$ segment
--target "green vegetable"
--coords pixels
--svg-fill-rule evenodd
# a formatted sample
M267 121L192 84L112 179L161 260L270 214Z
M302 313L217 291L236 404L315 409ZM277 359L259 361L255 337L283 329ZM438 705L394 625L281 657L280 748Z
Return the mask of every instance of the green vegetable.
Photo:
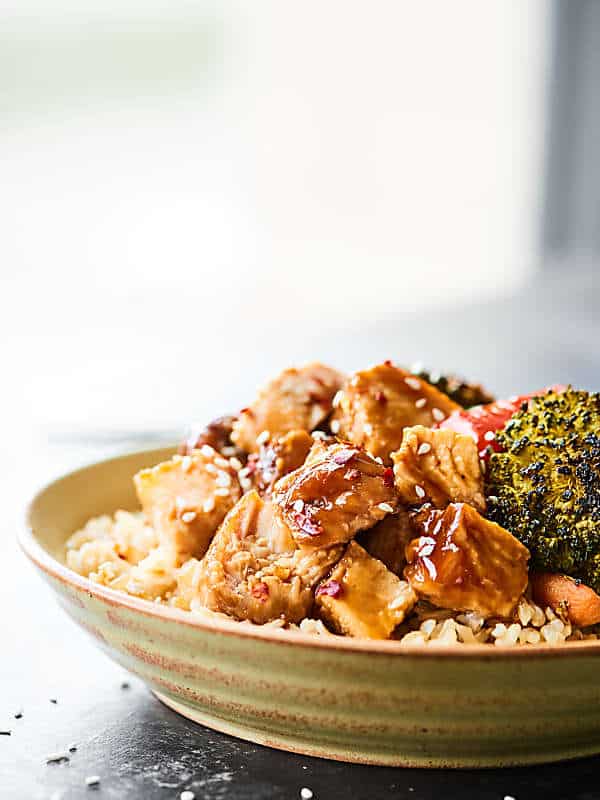
M489 517L515 535L531 552L531 567L540 571L560 572L581 580L598 592L600 585L600 394L569 389L561 394L550 392L543 396L533 398L512 418L495 438L503 451L492 455L487 466L486 485Z
M488 404L494 401L495 398L480 384L468 382L462 378L451 374L443 375L425 370L421 370L414 374L426 381L448 396L455 402L466 409L477 405Z

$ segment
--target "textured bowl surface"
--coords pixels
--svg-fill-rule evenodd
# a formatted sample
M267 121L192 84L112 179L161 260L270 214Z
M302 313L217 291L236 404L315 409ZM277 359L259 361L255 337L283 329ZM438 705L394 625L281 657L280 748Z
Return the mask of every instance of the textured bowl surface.
M227 621L206 622L182 611L148 603L89 582L64 566L64 544L68 536L91 516L136 507L131 477L135 471L170 456L172 449L139 452L98 463L67 475L42 490L33 500L21 539L22 547L47 580L67 614L92 635L108 655L141 678L173 709L205 725L252 741L300 753L350 761L391 765L439 767L499 766L543 762L600 753L600 644L591 641L566 646L510 649L467 645L452 649L402 648L395 642L374 642L346 639L325 639Z

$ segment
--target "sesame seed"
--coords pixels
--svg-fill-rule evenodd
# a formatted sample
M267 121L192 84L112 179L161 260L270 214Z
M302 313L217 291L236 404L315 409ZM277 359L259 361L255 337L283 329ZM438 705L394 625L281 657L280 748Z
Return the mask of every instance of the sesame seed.
M270 432L267 430L263 430L257 437L256 441L258 445L261 445L265 443L269 440L270 436Z
M238 458L236 457L232 457L229 461L231 467L236 470L241 470L242 468L242 464Z
M428 443L424 442L418 447L417 454L419 455L423 455L427 453L431 450L431 445Z
M210 445L206 444L205 444L201 446L200 451L204 456L211 458L215 455L215 450Z
M427 402L426 398L423 397L418 399L415 402L415 407L419 409L423 408L426 404Z
M495 432L493 431L487 431L484 435L484 439L489 442L493 441L495 438Z
M69 755L65 752L56 752L58 753L53 753L46 756L45 760L47 764L53 763L57 763L65 761L69 761Z
M195 800L195 793L190 790L185 790L180 793L180 800Z
M355 375L351 380L350 383L351 386L356 386L359 382L359 377Z
M378 508L383 511L387 513L393 513L393 507L387 503L383 502L383 503L378 504Z
M241 479L248 477L250 474L250 470L248 467L244 467L238 471L238 477Z
M373 428L371 424L369 423L365 423L363 427L364 431L367 435L371 435L373 432Z
M218 471L217 467L212 463L204 464L204 468L208 473L216 475Z
M311 433L313 439L318 440L323 440L327 438L326 433L320 430L316 430Z
M394 610L399 607L403 605L405 598L401 595L397 595L388 605L389 610Z
M185 472L189 471L193 463L191 458L188 454L182 458L181 465L182 470Z
M337 420L333 420L330 424L330 426L332 433L336 434L339 432L340 428L340 422Z
M24 710L20 709L14 714L14 718L17 719L21 719L23 716L23 711Z
M182 511L186 508L187 504L187 500L184 497L180 496L176 496L175 501L175 506L177 510L178 511Z
M226 469L225 470L229 469L229 464L228 460L218 455L215 459L215 464L222 469Z
M57 699L55 698L50 698L50 702L53 704L57 704Z
M205 514L209 514L215 506L215 497L207 497L202 506L202 510Z
M504 800L515 800L517 799L512 796L508 795L507 794L504 798Z
M293 509L297 512L302 512L304 507L304 501L301 499L297 499L293 504Z
M374 458L375 461L380 464L383 465L383 459L379 456L378 456Z
M300 791L300 797L304 800L311 800L312 797L313 799L313 793L311 789L307 787L302 787Z
M214 494L214 495L218 496L222 496L224 497L229 495L230 493L229 489L222 487L224 488L219 488L215 489Z
M96 786L100 784L100 777L97 775L93 775L85 778L85 782L86 786L90 787L92 786Z
M240 483L241 487L244 492L249 491L252 487L252 482L250 479L246 478L240 478Z
M195 511L188 511L184 513L183 513L181 517L182 521L185 523L189 523L193 521L196 517L197 515Z
M219 472L215 481L216 485L222 487L227 487L231 485L231 474L224 472Z
M438 408L433 408L431 413L432 413L433 418L438 422L440 422L445 419L446 415L445 413Z
M417 497L421 499L425 497L426 492L425 491L420 485L416 485L415 488L415 492L417 496Z
M407 385L413 390L418 391L421 389L421 381L416 378L412 377L408 377L404 379L404 380Z
M335 408L338 406L341 401L343 394L343 393L340 389L334 396L333 400L332 401L332 407Z

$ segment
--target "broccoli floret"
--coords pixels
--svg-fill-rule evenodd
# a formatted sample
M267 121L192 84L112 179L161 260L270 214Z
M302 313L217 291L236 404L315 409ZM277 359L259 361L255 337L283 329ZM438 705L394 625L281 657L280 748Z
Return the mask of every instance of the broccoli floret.
M449 374L445 375L431 371L420 369L414 374L426 381L448 396L455 402L466 409L478 405L487 404L494 401L495 397L488 392L481 384L474 383L470 383L458 376Z
M569 390L559 394L552 392L533 399L511 418L496 438L503 452L495 453L490 457L485 478L489 517L515 535L531 552L531 565L534 569L562 573L578 579L600 592L600 394Z

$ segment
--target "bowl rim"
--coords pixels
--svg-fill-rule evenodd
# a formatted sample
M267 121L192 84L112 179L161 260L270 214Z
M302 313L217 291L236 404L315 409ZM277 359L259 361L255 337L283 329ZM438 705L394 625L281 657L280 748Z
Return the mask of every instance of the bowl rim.
M500 659L566 657L585 654L600 654L600 640L571 642L556 646L546 644L533 646L497 647L487 644L464 644L434 647L423 645L402 646L398 640L373 640L339 636L320 636L263 625L256 625L226 618L202 619L191 612L156 603L98 584L75 572L50 554L39 541L33 523L34 508L42 497L63 481L98 465L122 461L161 450L176 450L176 445L167 443L161 447L143 448L87 463L63 474L39 488L26 506L23 524L18 527L17 540L22 551L39 570L68 586L113 607L136 612L151 617L188 626L205 632L246 639L256 639L275 644L295 645L331 651L346 651L377 656L414 657L429 659L463 659L496 660Z

